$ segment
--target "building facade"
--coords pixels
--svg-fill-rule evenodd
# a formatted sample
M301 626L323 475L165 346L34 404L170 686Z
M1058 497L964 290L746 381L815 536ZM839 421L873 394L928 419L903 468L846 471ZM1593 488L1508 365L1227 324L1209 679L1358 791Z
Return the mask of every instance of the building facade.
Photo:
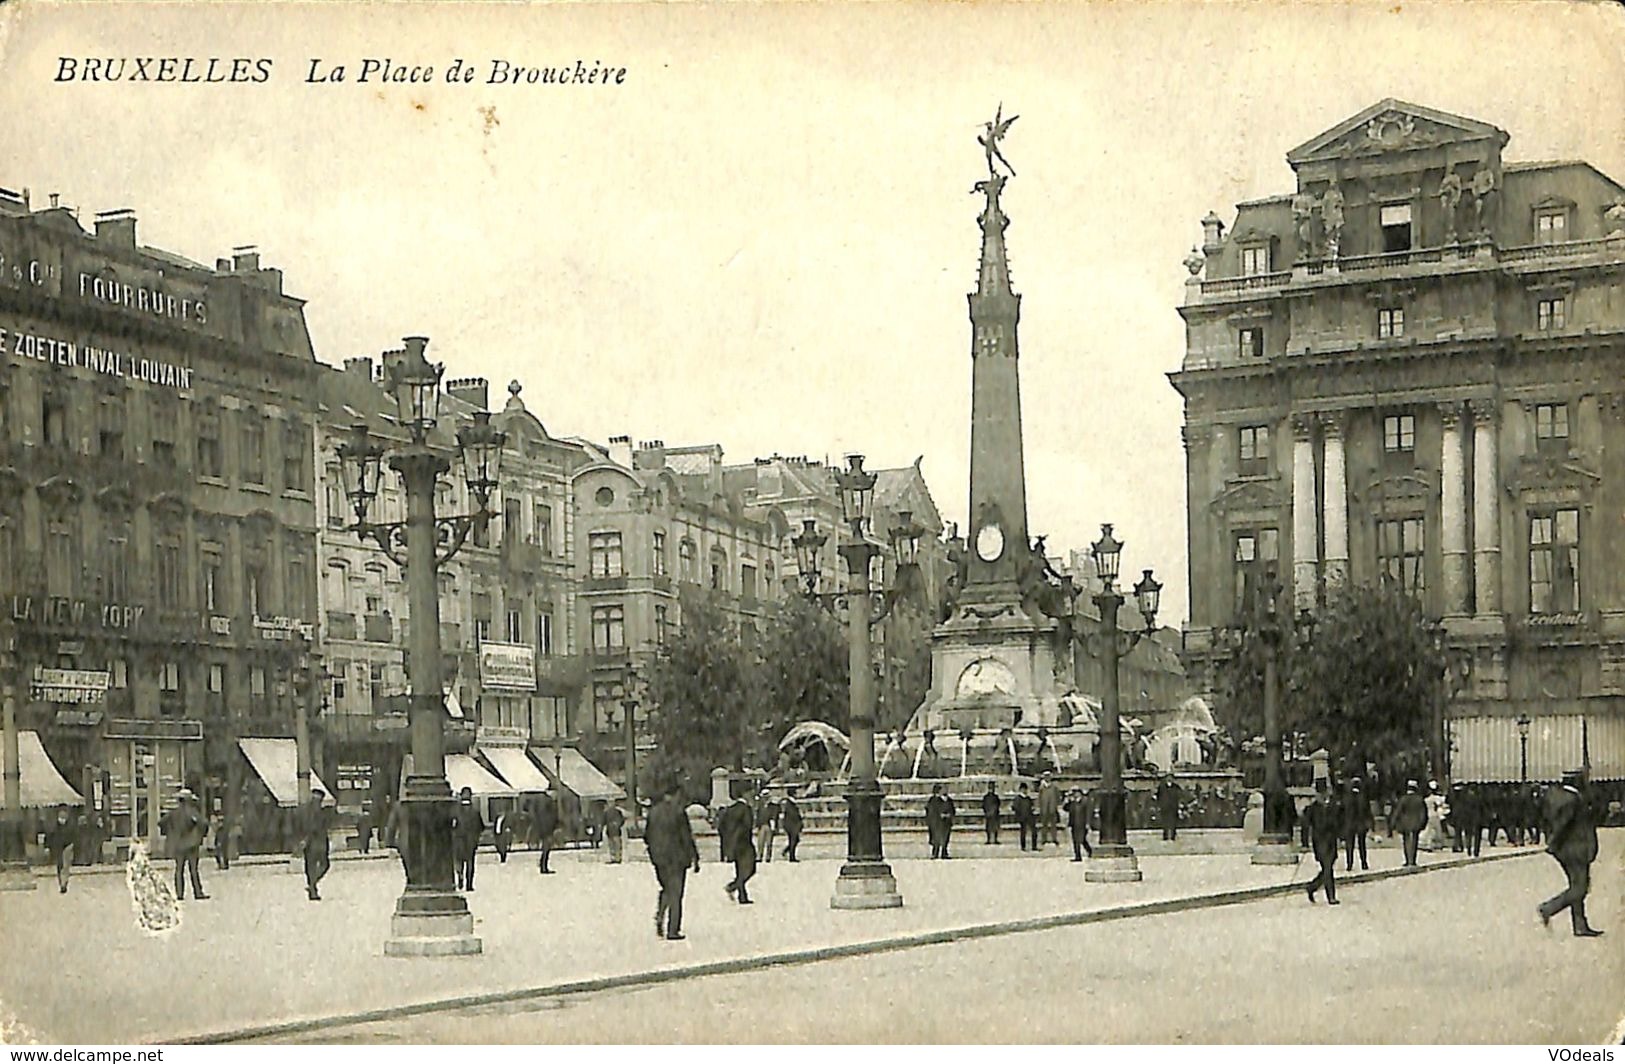
M1625 774L1625 579L1618 564L1625 540L1625 187L1585 162L1517 162L1502 158L1509 134L1484 122L1386 99L1289 152L1296 191L1238 205L1233 227L1209 214L1202 244L1186 261L1187 352L1171 382L1184 398L1191 611L1184 645L1193 680L1210 682L1215 632L1233 622L1251 572L1274 566L1297 608L1311 608L1342 581L1396 580L1441 620L1465 667L1450 710L1452 773L1458 778L1519 779L1518 716L1530 716L1529 774L1544 779L1588 760L1599 773Z
M294 735L294 712L313 695L310 630L316 600L312 390L316 368L301 301L283 292L282 275L246 247L208 267L136 242L136 218L129 210L100 214L89 232L66 206L35 209L26 196L0 190L0 494L0 602L4 603L8 695L18 698L20 726L38 731L51 758L120 835L143 834L183 783L229 806L238 800L243 765L238 738Z

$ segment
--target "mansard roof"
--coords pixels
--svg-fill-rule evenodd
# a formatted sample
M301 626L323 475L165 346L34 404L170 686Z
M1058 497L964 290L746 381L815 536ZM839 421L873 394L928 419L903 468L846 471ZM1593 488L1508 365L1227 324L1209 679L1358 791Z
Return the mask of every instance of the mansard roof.
M1306 162L1436 146L1447 143L1464 143L1492 139L1503 148L1510 138L1506 132L1488 123L1391 98L1376 103L1288 152L1286 161L1295 168Z

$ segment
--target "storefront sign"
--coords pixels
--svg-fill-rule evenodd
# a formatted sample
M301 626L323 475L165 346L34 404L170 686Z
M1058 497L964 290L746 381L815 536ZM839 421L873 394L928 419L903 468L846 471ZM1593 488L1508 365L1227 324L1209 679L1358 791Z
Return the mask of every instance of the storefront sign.
M1562 613L1553 613L1533 614L1527 618L1526 623L1527 627L1564 627L1581 625L1586 622L1586 615L1582 612L1564 612Z
M59 669L36 666L33 671L30 696L37 701L62 704L101 704L110 686L110 673L106 671Z
M528 729L519 727L497 726L481 726L477 727L477 743L496 746L511 745L523 746L527 744L529 733Z
M104 604L63 597L40 597L25 595L12 595L10 599L10 614L13 621L52 626L73 627L97 626L115 630L134 630L139 626L145 612L146 606L110 603Z
M187 719L109 718L106 725L105 736L110 739L190 741L203 739L202 721Z
M102 712L97 710L83 710L61 709L56 711L54 718L54 724L59 727L69 726L80 727L94 727L100 724L103 716Z
M254 616L253 627L257 636L262 639L276 641L290 641L296 638L310 639L313 635L314 629L313 625L286 616L268 617Z
M85 648L85 643L81 640L75 640L69 641L65 640L58 644L57 654L60 656L75 657L83 653Z
M88 344L80 344L44 334L0 327L0 351L10 358L38 361L62 368L85 368L106 376L184 391L192 388L193 368Z
M534 692L536 685L536 676L534 648L521 644L482 642L480 646L480 672L482 685L486 690Z
M211 634L228 637L231 633L231 618L226 616L208 616L208 629Z

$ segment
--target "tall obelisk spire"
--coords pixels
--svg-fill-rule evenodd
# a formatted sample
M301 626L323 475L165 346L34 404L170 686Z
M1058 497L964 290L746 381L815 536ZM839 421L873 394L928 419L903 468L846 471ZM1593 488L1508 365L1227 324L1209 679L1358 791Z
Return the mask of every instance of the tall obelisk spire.
M969 562L965 589L970 598L1017 597L1013 589L1029 553L1018 367L1020 296L1012 291L1003 233L1010 222L999 205L1004 183L1015 174L998 145L1017 116L1004 121L1001 109L979 138L985 150L989 176L976 184L973 191L986 197L979 223L982 231L981 259L976 291L968 297L972 334L972 414L969 515Z

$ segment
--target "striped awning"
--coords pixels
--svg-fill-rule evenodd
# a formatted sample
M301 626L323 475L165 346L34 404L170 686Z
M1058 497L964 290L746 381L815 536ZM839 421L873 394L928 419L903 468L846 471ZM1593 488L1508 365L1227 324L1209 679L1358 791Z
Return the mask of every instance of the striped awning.
M1451 740L1450 775L1453 780L1465 782L1519 782L1522 778L1522 746L1516 720L1513 716L1455 718L1447 722ZM1579 714L1538 716L1532 714L1527 746L1529 780L1555 783L1566 772L1582 767L1587 737L1592 754L1594 773L1598 778L1606 778L1595 772L1598 748L1595 729Z
M30 730L19 730L18 737L21 805L25 808L43 808L62 805L77 806L85 805L83 799L64 778L46 752L37 732ZM0 808L4 803L4 795L0 792Z

